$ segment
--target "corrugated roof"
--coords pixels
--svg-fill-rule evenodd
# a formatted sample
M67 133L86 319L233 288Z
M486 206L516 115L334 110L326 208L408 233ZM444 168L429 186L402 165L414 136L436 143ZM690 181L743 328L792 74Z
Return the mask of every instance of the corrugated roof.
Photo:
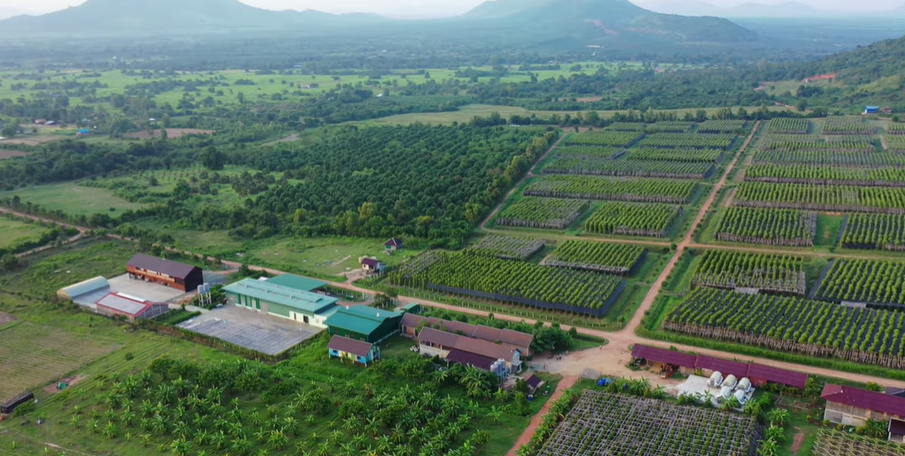
M339 299L322 295L273 284L269 281L259 281L252 279L245 279L241 281L224 287L223 291L252 297L282 305L313 314L318 313L335 305Z
M757 379L799 388L805 388L808 378L807 374L791 371L776 368L759 364L751 364L748 369L747 377L751 379Z
M140 253L135 255L129 260L128 265L133 267L142 269L167 275L172 277L184 279L196 269L201 269L194 266L149 256Z
M109 289L110 285L106 278L100 276L90 279L62 288L61 290L67 294L70 298L74 299L82 295L105 289Z
M385 320L401 316L401 314L395 312L378 309L366 306L357 305L347 308L339 307L324 323L329 327L333 327L340 328L362 334L369 334L378 329Z
M511 360L513 350L505 346L496 344L486 341L472 338L430 328L425 328L417 335L420 342L428 342L449 348L453 348L471 353L485 356L497 359Z
M342 308L338 311L356 315L361 317L379 321L383 321L387 319L399 317L403 314L400 313L362 305L354 305L347 308Z
M536 375L531 375L530 377L525 380L525 381L530 388L535 389L539 387L542 383L545 383Z
M478 354L471 353L456 349L452 349L449 353L446 358L449 362L474 367L486 371L490 371L492 365L497 359Z
M373 267L375 267L379 266L380 262L379 260L370 258L363 258L359 261L361 265L367 265Z
M461 336L427 327L427 328L422 329L418 335L418 340L423 343L426 342L450 348L454 348L457 341Z
M337 335L334 335L328 344L328 348L331 349L363 357L367 357L373 346L371 343L360 341Z
M392 238L384 244L386 245L384 246L398 247L402 246L402 242L396 238Z
M719 371L725 377L731 374L739 378L739 379L746 376L748 371L748 364L735 361L727 360L705 356L698 356L694 367L700 369L705 369L713 371Z
M305 291L311 291L327 286L326 282L290 274L285 274L270 278L266 281L269 283L295 289Z
M898 420L894 419L891 419L888 428L888 433L895 435L905 435L905 421Z
M422 316L415 314L407 313L403 315L402 322L402 326L417 328L421 322L425 322L426 326L431 327L437 327L441 328L445 331L455 333L495 343L498 342L529 350L534 337L532 334L506 329L499 329L482 325L472 325L467 323Z
M109 293L95 304L134 316L138 316L152 304L146 301L140 301L115 293Z
M674 351L638 344L634 344L632 351L632 358L642 358L650 361L664 363L689 368L695 368L697 356Z
M826 384L820 397L826 400L826 401L901 417L905 417L905 399L880 393L849 387L837 385Z

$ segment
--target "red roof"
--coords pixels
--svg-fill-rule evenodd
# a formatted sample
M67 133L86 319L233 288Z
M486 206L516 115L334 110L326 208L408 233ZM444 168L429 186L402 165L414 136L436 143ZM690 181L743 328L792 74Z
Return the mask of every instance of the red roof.
M845 386L826 384L822 392L821 397L827 401L895 416L905 417L905 399L895 396Z
M328 344L328 348L342 352L349 353L358 356L367 358L373 346L371 343L356 340L337 335L334 335Z
M649 361L658 362L689 368L695 368L696 356L675 351L635 344L632 350L632 358L644 358Z
M402 242L396 238L391 238L390 240L385 243L385 246L398 248L402 246Z
M149 256L140 253L135 255L128 261L128 266L167 275L176 278L185 279L198 268L193 266Z
M888 428L888 433L895 435L905 435L905 422L895 419L891 419Z
M365 258L361 259L360 264L364 266L365 265L377 268L380 264L380 261L376 259L368 258Z
M723 376L734 375L738 378L741 378L746 376L748 372L748 364L735 361L727 360L705 356L698 356L694 367L698 369L703 369L720 372Z
M529 350L534 338L532 334L506 329L499 329L481 325L473 325L467 323L426 317L410 313L405 313L401 322L402 326L417 328L421 322L425 322L423 327L438 327L445 331L455 333L460 333L469 337L480 339L495 343L499 342L508 345L518 347L524 352Z
M446 358L449 362L474 367L486 371L490 371L493 364L496 360L493 358L474 353L470 353L460 350L454 349L449 352Z
M799 388L804 388L808 379L808 374L784 370L759 364L750 364L747 377L750 379L764 380L769 382L776 383Z

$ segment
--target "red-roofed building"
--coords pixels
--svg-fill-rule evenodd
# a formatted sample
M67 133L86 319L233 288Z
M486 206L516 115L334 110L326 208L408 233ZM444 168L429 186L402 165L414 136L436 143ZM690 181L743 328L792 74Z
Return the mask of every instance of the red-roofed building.
M144 319L153 318L169 311L168 305L163 303L155 303L131 296L119 293L109 293L95 303L97 312L109 316L121 316L130 321L134 321L138 319Z
M856 426L862 426L869 420L882 421L886 422L892 420L905 421L905 398L882 393L869 391L851 387L828 384L824 387L821 397L826 403L824 419L837 424Z
M532 356L531 347L534 338L532 334L506 329L500 329L482 325L474 325L462 322L446 320L430 317L426 317L406 312L401 321L401 332L403 336L414 338L422 328L428 327L473 338L479 339L517 349L525 356Z
M660 372L673 372L677 370L686 375L693 372L697 358L695 355L683 353L676 351L647 346L639 344L634 344L632 351L632 357L636 360L643 359L655 368L660 368Z
M807 374L779 369L772 367L759 364L750 364L748 371L747 376L754 386L758 387L768 383L775 383L795 387L801 389L805 388L808 378Z
M905 443L905 421L901 421L896 419L891 419L888 428L888 440L899 443Z
M337 335L334 335L328 344L328 353L331 358L347 359L359 364L366 366L375 360L380 358L379 348L375 345L364 341L360 341Z
M403 245L402 241L394 237L392 238L384 244L385 249L388 253L392 253L400 249L402 249Z
M720 372L724 378L729 375L733 375L739 379L747 376L748 370L748 364L740 362L705 356L698 356L695 364L695 368L704 371L708 377L712 372Z
M375 258L365 257L361 257L359 261L362 271L369 275L378 275L383 273L386 269L386 265Z

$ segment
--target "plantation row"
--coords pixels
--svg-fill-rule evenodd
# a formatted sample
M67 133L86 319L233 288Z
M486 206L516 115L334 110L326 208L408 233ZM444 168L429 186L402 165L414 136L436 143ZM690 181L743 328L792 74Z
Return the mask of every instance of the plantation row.
M905 312L849 307L827 302L760 294L756 295L711 289L699 289L691 292L681 304L677 306L664 323L664 329L703 338L763 347L784 352L796 352L812 356L834 357L849 361L900 369L905 367Z
M905 251L905 216L889 214L851 214L849 218L842 240L842 245L847 248L892 250L890 251Z
M629 151L626 158L630 160L674 161L687 162L716 163L722 158L724 151L716 149L635 149Z
M733 134L712 134L704 135L691 133L683 134L678 134L665 133L650 135L641 140L640 147L657 148L673 148L712 149L728 149L737 137Z
M888 135L883 138L886 148L889 152L898 153L905 153L905 135L902 134L898 135Z
M502 259L522 260L526 260L546 246L544 241L535 239L493 235L484 237L477 243L467 250L476 254L492 256Z
M802 184L831 185L854 185L858 186L897 187L905 186L905 168L859 168L818 166L798 164L792 165L758 164L748 168L745 173L745 181Z
M667 237L673 224L683 211L680 206L661 204L639 204L612 202L607 202L591 216L584 225L585 230L591 233L624 235L631 236Z
M619 122L614 122L603 129L606 131L640 132L644 131L647 125L643 123Z
M823 126L823 133L829 135L868 135L873 134L875 129L872 126L865 124L860 116L828 116Z
M859 146L868 145L872 145L874 141L873 137L869 135L828 135L823 137L824 141L831 144L838 144Z
M524 197L501 212L496 221L497 225L535 228L556 229L564 229L576 221L579 217L589 206L588 201L574 200L567 200L551 198L540 198Z
M577 133L568 137L566 141L566 146L608 146L625 147L631 144L641 137L642 133L626 132L619 132L605 131L603 132L593 132Z
M664 133L689 133L694 128L695 124L694 122L675 121L658 121L651 126L648 130Z
M820 151L799 151L791 152L769 151L759 151L754 154L754 163L777 163L781 164L792 163L854 167L905 167L905 156L892 153L855 153Z
M682 204L689 202L697 186L695 182L682 181L633 179L628 180L581 176L547 176L530 185L524 192L524 196L533 196L567 198L599 200L611 200L645 202L673 203Z
M624 177L651 177L685 179L705 179L714 169L713 164L700 163L656 161L616 160L605 158L556 158L547 164L542 171L546 174L565 174L611 176Z
M440 260L432 263L430 267L413 274L403 268L389 275L389 281L396 285L462 293L483 298L516 303L548 309L600 316L606 312L621 290L621 279L616 276L576 270L542 266L530 263L503 260L485 256L462 253L434 252Z
M905 214L905 188L834 186L827 186L744 182L738 188L735 198L734 205L742 207L760 207L840 212L867 212Z
M548 266L576 269L619 275L628 275L643 259L646 249L635 245L592 242L585 242L569 240L559 245L552 254L543 260L542 264Z
M696 287L703 287L729 289L753 289L778 293L803 295L806 291L806 280L803 261L800 257L759 254L747 254L728 251L710 250L704 252L695 270L691 283Z
M615 158L623 152L623 149L611 147L585 146L579 146L577 147L558 147L555 151L558 157L583 157L606 158Z
M702 123L698 128L697 132L709 134L716 133L733 133L744 129L747 121L741 120L709 120Z
M855 434L850 434L840 431L821 431L815 443L812 454L816 456L905 456L905 446L896 442L880 440L874 437L868 437Z
M572 409L538 453L538 456L586 456L591 455L628 456L753 456L756 452L756 443L760 434L760 429L755 419L745 415L729 413L701 408L680 406L663 400L625 396L596 390L586 390Z
M899 123L894 123L886 125L886 130L887 134L892 135L905 135L905 124Z
M813 141L806 142L800 141L793 142L789 141L773 141L769 140L763 142L758 149L762 151L776 151L786 153L790 152L803 151L843 153L866 153L875 152L876 150L873 144L869 142L865 143L858 141L835 141L831 142ZM842 139L848 139L848 137L842 137Z
M830 268L829 272L819 287L816 297L824 300L882 304L900 304L905 305L905 289L903 289L903 277L905 277L905 263L889 261L869 260L836 260Z
M767 129L767 133L794 134L807 134L810 125L808 119L790 118L775 118L770 120Z
M817 213L776 209L746 208L730 207L724 214L717 231L716 238L721 241L749 243L776 246L801 247L812 247L816 235Z

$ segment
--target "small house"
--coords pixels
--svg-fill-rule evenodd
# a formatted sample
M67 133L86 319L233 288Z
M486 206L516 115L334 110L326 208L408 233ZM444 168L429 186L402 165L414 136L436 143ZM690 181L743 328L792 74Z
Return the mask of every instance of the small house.
M363 273L364 272L368 275L379 275L383 273L386 269L386 265L375 258L365 257L361 257L359 260Z
M80 138L83 137L88 137L90 134L90 130L86 129L78 129L76 133L76 137Z
M402 249L403 245L402 241L394 237L387 241L384 245L386 252L392 253L398 250Z
M47 123L47 120L42 118L34 120L34 124L39 125L43 125Z
M375 360L380 358L379 348L374 344L367 342L352 339L337 335L334 335L328 344L328 353L331 358L347 359L352 361L357 364L367 366Z
M850 426L862 426L869 420L889 422L890 434L893 430L905 432L895 421L905 421L905 398L894 395L864 390L846 386L826 384L820 397L826 401L824 419L832 423Z
M533 374L525 380L529 390L529 392L533 394L535 391L546 383L536 375Z
M878 106L866 106L864 112L865 115L878 114L880 111L880 107Z
M889 115L888 114L893 114L893 109L890 107L885 107L881 108L881 113Z

